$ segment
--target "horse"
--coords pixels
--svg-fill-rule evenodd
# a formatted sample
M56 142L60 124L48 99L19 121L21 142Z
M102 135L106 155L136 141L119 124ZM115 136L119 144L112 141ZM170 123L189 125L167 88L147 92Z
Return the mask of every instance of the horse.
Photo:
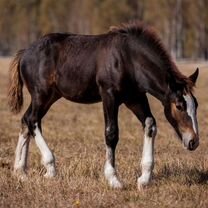
M122 188L123 184L118 177L115 161L115 152L119 137L118 117L119 105L124 104L138 119L144 128L144 139L141 163L141 175L137 180L137 185L140 190L151 182L154 163L154 143L157 130L156 122L149 105L147 95L152 95L162 103L167 120L175 130L185 149L192 151L199 146L199 136L196 112L198 104L193 92L199 72L198 68L189 76L182 75L154 29L150 26L137 22L119 25L111 28L107 33L96 35L84 35L68 33L53 33L45 35L28 47L17 52L10 66L10 80L8 94L8 104L12 113L19 113L23 104L23 85L25 85L31 96L31 102L21 120L21 128L15 153L14 172L21 176L25 176L30 139L34 138L41 154L43 164L46 169L45 177L54 177L56 173L54 155L48 146L42 134L41 120L54 102L61 98L78 103L89 104L102 101L105 127L106 158L104 168L104 175L109 185L113 188Z

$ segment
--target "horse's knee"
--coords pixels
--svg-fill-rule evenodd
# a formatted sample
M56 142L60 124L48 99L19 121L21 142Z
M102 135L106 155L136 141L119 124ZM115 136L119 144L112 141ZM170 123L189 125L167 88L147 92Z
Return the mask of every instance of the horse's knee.
M146 133L148 137L152 137L151 138L156 136L157 130L156 122L154 118L152 117L147 117L145 121L145 135Z
M112 147L114 147L115 148L118 142L118 128L114 126L108 126L105 131L106 142L107 146Z

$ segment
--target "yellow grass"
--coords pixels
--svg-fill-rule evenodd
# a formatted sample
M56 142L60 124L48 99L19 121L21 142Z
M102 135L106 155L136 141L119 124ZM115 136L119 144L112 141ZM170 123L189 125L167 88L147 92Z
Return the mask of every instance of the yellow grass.
M9 59L1 59L0 62L0 207L105 207L149 207L153 208L172 207L179 207L183 208L188 207L208 207L208 94L208 63L179 64L180 68L186 74L191 74L198 64L200 68L200 75L195 93L199 103L198 116L201 140L199 148L194 152L189 152L183 149L170 126L165 119L163 113L163 109L160 103L150 96L150 102L152 111L156 118L158 126L158 134L156 139L155 154L155 160L154 178L152 184L142 192L138 191L136 185L137 178L141 172L139 164L141 158L143 138L143 131L140 124L133 115L122 105L119 113L120 139L117 149L117 164L119 176L125 184L125 190L113 190L108 187L103 175L103 168L105 153L105 149L103 132L103 117L101 104L87 105L82 105L69 102L63 99L54 104L43 120L43 133L50 147L53 151L56 157L56 163L58 174L53 180L45 179L43 175L45 171L40 162L40 155L33 140L30 146L29 167L28 171L29 179L24 182L19 181L12 174L14 158L14 152L16 146L21 116L28 104L29 100L28 94L25 97L24 109L20 115L14 116L8 111L6 95L7 87Z

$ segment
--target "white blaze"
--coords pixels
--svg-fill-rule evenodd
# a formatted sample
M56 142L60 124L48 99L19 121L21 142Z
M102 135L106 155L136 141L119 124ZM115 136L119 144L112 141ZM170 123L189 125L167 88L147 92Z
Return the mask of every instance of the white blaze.
M195 103L191 95L187 94L188 95L184 95L184 98L186 102L187 106L187 112L189 116L190 116L192 120L193 128L196 134L198 135L198 125L196 115L196 108Z

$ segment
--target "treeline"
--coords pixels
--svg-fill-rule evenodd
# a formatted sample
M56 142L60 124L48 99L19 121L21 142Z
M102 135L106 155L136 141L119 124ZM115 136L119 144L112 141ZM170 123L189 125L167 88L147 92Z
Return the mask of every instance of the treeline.
M108 31L110 25L115 25L133 20L141 20L148 24L155 26L163 41L170 52L177 58L195 58L208 59L208 0L119 0L33 0L0 0L0 55L9 55L21 48L27 47L31 42L37 39L44 34L51 32L68 32L88 34L96 34Z

